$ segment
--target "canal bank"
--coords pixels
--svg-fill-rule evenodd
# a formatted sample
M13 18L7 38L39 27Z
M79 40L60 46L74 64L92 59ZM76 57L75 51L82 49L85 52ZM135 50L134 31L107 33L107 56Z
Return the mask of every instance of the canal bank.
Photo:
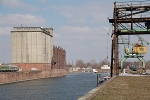
M64 69L54 69L50 71L30 71L26 72L28 71L20 72L1 72L0 75L0 84L4 84L17 82L26 81L38 79L45 78L55 77L67 75L69 73Z
M101 85L98 87L97 87L90 91L85 95L79 98L78 100L150 100L150 96L149 93L150 87L149 85L150 81L150 77L145 75L144 77L144 75L138 76L140 75L136 76L138 75L135 75L131 76L118 76L114 77L109 80L105 82Z
M117 77L108 85L100 92L97 95L94 99L91 100L150 100L150 96L149 93L150 87L149 85L150 81L150 77L148 76L119 76Z
M113 81L115 77L111 78L108 80L104 82L97 87L93 89L86 94L79 98L77 99L80 100L91 100L96 97L98 93L102 91L102 89L112 82Z

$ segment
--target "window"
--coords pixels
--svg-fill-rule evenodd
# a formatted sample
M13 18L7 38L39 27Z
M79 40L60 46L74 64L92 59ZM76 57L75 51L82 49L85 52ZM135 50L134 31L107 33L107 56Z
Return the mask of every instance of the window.
M144 51L144 48L139 48L139 51Z

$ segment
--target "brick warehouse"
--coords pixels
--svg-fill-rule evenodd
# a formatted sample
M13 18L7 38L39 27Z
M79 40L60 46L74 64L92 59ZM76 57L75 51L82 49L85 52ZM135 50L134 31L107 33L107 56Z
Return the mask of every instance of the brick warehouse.
M41 71L51 71L51 68L56 69L60 68L61 69L65 68L66 62L66 52L64 52L64 49L56 47L53 48L53 28L32 27L14 27L14 31L11 31L12 41L12 65L16 65L23 71L28 71L32 69L30 68L35 68ZM57 63L53 65L52 65L55 61Z
M54 46L53 49L53 53L54 51L53 56L53 64L52 68L57 69L65 69L66 67L66 53L65 49L64 49L60 47Z

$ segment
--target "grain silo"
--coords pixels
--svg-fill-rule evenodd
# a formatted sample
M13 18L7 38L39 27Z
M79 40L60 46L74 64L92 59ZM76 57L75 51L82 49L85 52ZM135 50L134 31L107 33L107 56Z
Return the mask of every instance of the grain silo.
M11 31L12 41L12 65L17 65L20 69L28 71L32 69L32 68L37 69L43 71L50 71L51 69L51 63L53 55L53 28L49 28L35 27L14 27L14 31Z

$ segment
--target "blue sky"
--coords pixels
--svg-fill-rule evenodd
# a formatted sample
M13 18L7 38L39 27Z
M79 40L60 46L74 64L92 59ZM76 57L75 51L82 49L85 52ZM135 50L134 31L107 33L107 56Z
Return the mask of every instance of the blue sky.
M106 58L107 58L107 45L108 47L108 55L110 61L110 54L111 40L110 35L108 36L107 34L109 30L110 26L107 17L112 18L113 14L113 4L114 0L0 0L0 56L0 62L11 62L11 32L9 32L13 30L13 27L18 27L22 25L25 26L38 27L42 27L46 28L51 27L54 29L54 45L63 47L67 52L67 63L71 63L73 59L74 63L76 62L74 61L81 59L85 62L89 62L91 60L95 60L98 62ZM149 60L148 56L150 53L148 53L145 57L145 59ZM107 36L108 38L108 44L107 41Z

